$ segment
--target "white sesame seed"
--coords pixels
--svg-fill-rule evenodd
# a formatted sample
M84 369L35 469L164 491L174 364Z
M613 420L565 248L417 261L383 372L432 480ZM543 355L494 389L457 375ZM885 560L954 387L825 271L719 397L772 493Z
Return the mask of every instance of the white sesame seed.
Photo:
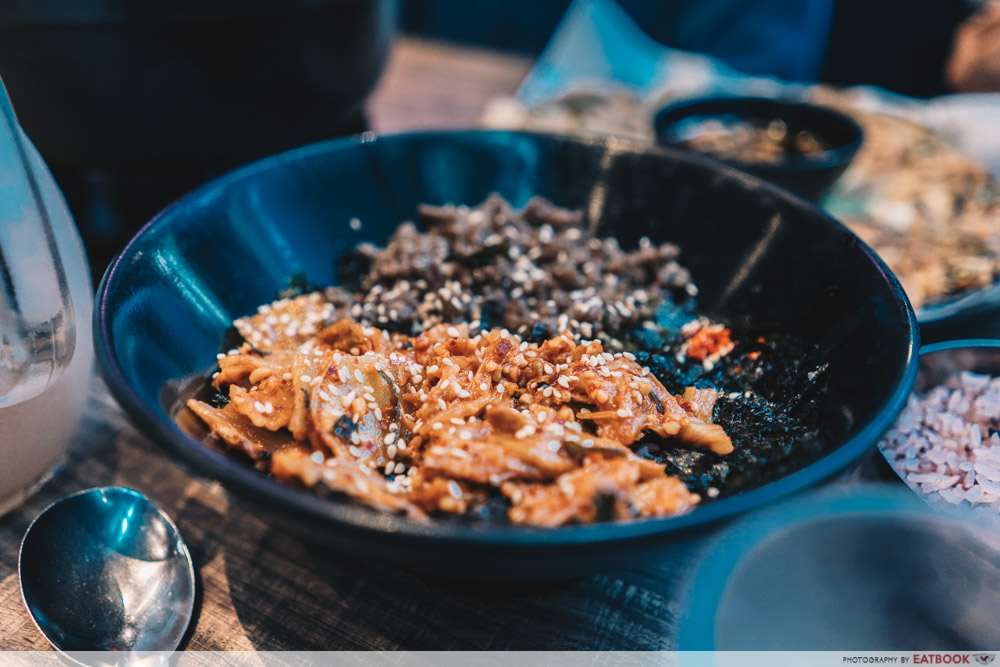
M439 430L443 428L443 423L439 422L435 422L432 427L433 430Z
M319 451L314 451L310 456L311 460L317 464L322 464L325 459L323 453Z
M363 382L363 376L360 370L359 369L355 369L354 373L355 379L359 382Z
M458 483L453 480L449 480L449 491L452 496L456 498L461 498L462 494L461 488Z
M259 412L263 413L265 412L265 408L264 404L259 401L255 401L254 406L255 410Z
M447 335L453 337L451 338L456 338L460 336L460 332L456 327L452 326L453 327L448 327L446 331Z
M498 383L496 389L497 393L503 394L505 390L505 388L503 384L502 383Z
M397 447L394 445L389 445L387 448L386 453L389 459L395 459L397 452Z
M516 439L523 439L532 435L535 433L535 428L532 424L528 424L523 427L514 433Z
M464 440L468 440L472 439L473 435L472 432L468 431L464 431L459 434L460 439Z
M561 386L568 389L570 385L569 386L569 381L566 376L561 376L557 379L557 383Z
M384 441L385 445L392 445L395 441L397 437L396 433L394 432L392 427L397 425L394 424L390 426L390 433L385 436Z

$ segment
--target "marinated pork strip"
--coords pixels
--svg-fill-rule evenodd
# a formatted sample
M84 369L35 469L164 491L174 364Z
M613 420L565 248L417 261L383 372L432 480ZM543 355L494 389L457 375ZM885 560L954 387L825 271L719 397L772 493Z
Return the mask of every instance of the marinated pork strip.
M288 427L294 410L295 398L294 384L292 380L273 375L264 379L249 390L235 384L229 386L230 407L249 419L254 426L272 431Z
M312 339L333 317L336 309L334 304L325 299L321 293L317 292L299 297L282 299L260 307L255 315L234 320L234 326L247 343L255 349L262 352L269 352L273 350L293 350Z
M420 465L425 472L431 471L448 476L496 486L510 479L543 480L552 479L577 467L576 462L563 447L561 436L523 418L514 425L504 425L503 421L496 418L497 413L504 412L521 417L520 412L507 408L488 408L485 420L472 420L457 427L455 431L443 429L429 432Z
M340 492L375 508L386 511L404 511L413 519L426 523L427 515L405 498L391 491L384 478L372 472L370 467L349 458L331 458L323 459L299 449L293 448L277 451L271 458L271 474L282 480L296 479L308 487L322 484L335 491Z
M195 399L190 399L186 405L196 415L204 421L214 435L255 460L264 460L276 453L285 449L298 449L301 445L286 431L272 431L255 426L247 417L235 410L231 404L220 409Z
M384 466L388 460L386 440L394 441L399 428L400 408L393 383L382 370L382 357L369 351L360 356L343 355L338 352L328 353L322 357L326 362L319 383L314 384L310 392L309 409L315 433L328 450L341 456L346 452L354 459L379 467Z
M293 362L295 351L278 351L264 356L252 353L254 348L247 344L243 344L240 348L231 350L228 354L218 354L219 371L213 375L213 387L219 388L225 385L239 385L246 388L263 380L264 378L283 374Z
M587 523L604 518L626 519L641 516L667 516L684 512L699 502L699 497L689 492L678 479L666 477L643 479L641 465L636 461L624 458L606 458L593 456L585 458L583 467L560 476L554 483L542 485L519 482L507 482L500 489L511 500L510 519L515 523L547 527L556 527L573 521ZM598 514L603 510L612 516L602 517Z
M480 489L473 489L469 484L439 476L426 477L421 470L414 475L412 482L412 489L410 496L414 503L429 512L442 512L458 514L464 514L471 508L484 502L486 498L485 492Z
M719 394L717 390L712 388L703 388L687 387L680 399L680 406L685 410L698 419L706 422L711 421L715 405L717 401Z

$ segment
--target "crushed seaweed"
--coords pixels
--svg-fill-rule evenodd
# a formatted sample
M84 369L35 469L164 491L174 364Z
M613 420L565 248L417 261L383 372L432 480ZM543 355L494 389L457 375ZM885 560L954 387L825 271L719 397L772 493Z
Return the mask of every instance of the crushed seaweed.
M667 473L678 477L692 490L709 500L709 489L715 488L721 498L764 484L806 465L822 453L826 444L818 430L819 400L826 378L819 350L787 335L773 334L764 337L746 336L731 353L707 370L701 363L680 362L671 354L637 350L636 357L672 392L681 394L686 386L712 387L721 392L712 417L732 439L735 451L723 457L703 448L692 448L679 441L648 436L639 443L638 452L666 465Z

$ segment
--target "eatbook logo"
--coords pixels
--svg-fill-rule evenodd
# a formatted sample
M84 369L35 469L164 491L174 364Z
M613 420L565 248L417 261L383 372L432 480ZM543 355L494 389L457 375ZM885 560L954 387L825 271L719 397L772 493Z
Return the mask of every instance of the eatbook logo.
M972 656L975 662L980 665L988 665L994 662L995 658L995 654L975 654Z

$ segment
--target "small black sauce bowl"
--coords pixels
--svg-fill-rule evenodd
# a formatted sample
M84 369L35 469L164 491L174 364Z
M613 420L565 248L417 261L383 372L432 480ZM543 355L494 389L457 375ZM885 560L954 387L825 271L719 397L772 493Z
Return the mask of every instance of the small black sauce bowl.
M715 119L756 123L780 120L787 125L789 132L807 131L832 148L813 155L790 155L775 163L740 162L718 158L708 153L703 154L771 181L811 201L819 201L848 166L862 145L864 131L853 119L832 109L803 102L752 97L709 97L686 101L667 106L657 113L654 120L654 128L657 142L663 145L689 150L679 131L689 122Z

